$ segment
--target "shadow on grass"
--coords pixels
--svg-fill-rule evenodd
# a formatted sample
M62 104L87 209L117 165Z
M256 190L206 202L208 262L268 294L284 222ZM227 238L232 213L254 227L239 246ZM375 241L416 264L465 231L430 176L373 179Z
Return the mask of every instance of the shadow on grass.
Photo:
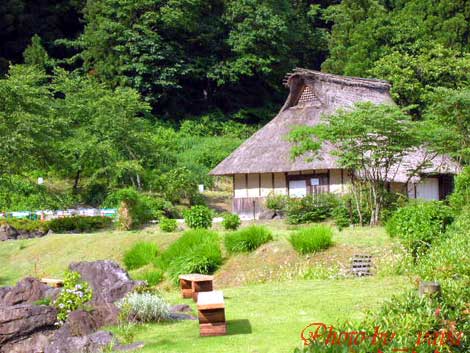
M227 335L234 335L251 334L252 332L252 328L250 323L249 320L245 319L240 319L238 320L228 320L227 323Z

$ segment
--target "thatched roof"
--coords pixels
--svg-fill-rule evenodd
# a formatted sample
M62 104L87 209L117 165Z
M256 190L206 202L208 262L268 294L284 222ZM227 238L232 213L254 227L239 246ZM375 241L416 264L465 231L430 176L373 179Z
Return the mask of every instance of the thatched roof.
M306 158L298 158L294 161L290 158L291 144L285 139L293 127L300 125L315 125L320 123L320 119L323 114L331 114L340 108L352 107L355 103L368 101L377 104L394 104L390 94L390 85L387 81L340 76L302 69L297 69L286 78L286 84L291 89L286 102L276 117L247 140L229 156L211 171L210 175L229 175L243 173L291 172L304 170L321 169L335 169L340 168L335 157L331 153L334 148L331 144L325 143L315 159L310 161ZM447 167L442 167L442 163L438 163L441 167L441 172L450 172ZM397 179L402 179L404 173L397 173Z

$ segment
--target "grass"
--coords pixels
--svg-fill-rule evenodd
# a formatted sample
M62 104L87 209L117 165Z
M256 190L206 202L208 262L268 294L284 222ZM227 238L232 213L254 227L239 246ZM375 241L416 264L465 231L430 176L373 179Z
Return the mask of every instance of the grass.
M329 227L324 225L315 225L308 228L304 228L297 231L291 236L289 240L296 251L302 254L314 253L315 252L326 249L332 245L333 230Z
M139 241L133 245L131 249L127 250L124 255L123 261L125 266L127 270L133 270L137 269L154 262L158 253L158 249L155 243L149 242Z
M197 321L185 321L137 326L133 331L133 340L146 342L142 353L164 352L173 353L185 352L276 353L292 352L300 343L300 331L311 322L320 321L331 325L347 320L361 320L366 309L374 309L386 298L401 291L410 286L404 277L392 276L361 279L330 279L330 269L349 265L351 255L358 253L369 253L377 258L388 257L396 242L388 237L382 228L349 228L333 234L334 246L317 254L301 255L293 249L288 240L293 233L309 226L290 226L281 221L243 222L242 229L253 224L266 226L273 234L273 240L262 245L251 253L237 253L225 258L222 266L215 274L215 289L222 289L226 298L226 314L228 322L228 336L199 338ZM26 275L56 277L61 276L70 262L87 260L111 259L123 264L123 254L138 242L153 242L163 253L181 237L181 233L163 233L156 227L150 227L143 230L130 232L108 231L91 234L67 235L57 234L35 239L0 242L0 285L10 285ZM172 304L188 303L195 308L193 301L181 299L179 290L165 282L159 286L164 297ZM155 269L151 264L130 273L142 276ZM120 335L126 335L114 326L113 331ZM215 228L226 234L218 224ZM313 280L304 278L323 278ZM155 274L155 283L159 280Z
M226 309L226 316L228 323L228 336L199 338L198 321L185 321L162 324L148 324L135 328L134 340L145 342L145 346L139 353L181 353L185 352L198 353L215 352L226 353L283 353L290 352L301 343L300 331L311 322L321 322L334 325L339 322L363 319L365 310L376 308L385 299L407 287L406 280L397 277L385 279L373 278L362 279L310 281L293 281L228 288L224 289ZM179 292L173 291L164 295L170 303L187 303L194 306L191 300L181 300ZM113 329L119 336L119 330Z
M261 245L270 241L273 239L271 231L263 226L259 226L253 225L234 232L231 232L225 235L225 245L228 251L233 253L240 252L250 252L256 249L261 246Z

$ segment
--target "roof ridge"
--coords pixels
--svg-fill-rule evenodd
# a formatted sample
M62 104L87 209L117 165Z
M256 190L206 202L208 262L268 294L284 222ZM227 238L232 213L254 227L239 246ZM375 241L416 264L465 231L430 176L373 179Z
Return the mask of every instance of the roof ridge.
M358 86L369 87L379 89L384 89L388 90L391 88L391 84L388 81L379 79L371 78L364 78L349 76L345 76L339 75L313 70L301 68L295 68L292 72L287 74L283 82L287 86L289 86L289 82L292 77L297 76L307 76L324 81L327 81L336 83L345 84L351 86Z

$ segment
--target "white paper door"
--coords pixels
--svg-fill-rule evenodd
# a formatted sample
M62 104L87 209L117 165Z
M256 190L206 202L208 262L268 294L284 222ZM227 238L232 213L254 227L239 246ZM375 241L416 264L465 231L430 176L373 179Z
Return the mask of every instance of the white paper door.
M439 182L438 178L423 178L416 186L416 199L435 200L439 200Z
M290 180L289 183L289 196L291 197L298 198L305 197L307 194L307 187L306 180Z

